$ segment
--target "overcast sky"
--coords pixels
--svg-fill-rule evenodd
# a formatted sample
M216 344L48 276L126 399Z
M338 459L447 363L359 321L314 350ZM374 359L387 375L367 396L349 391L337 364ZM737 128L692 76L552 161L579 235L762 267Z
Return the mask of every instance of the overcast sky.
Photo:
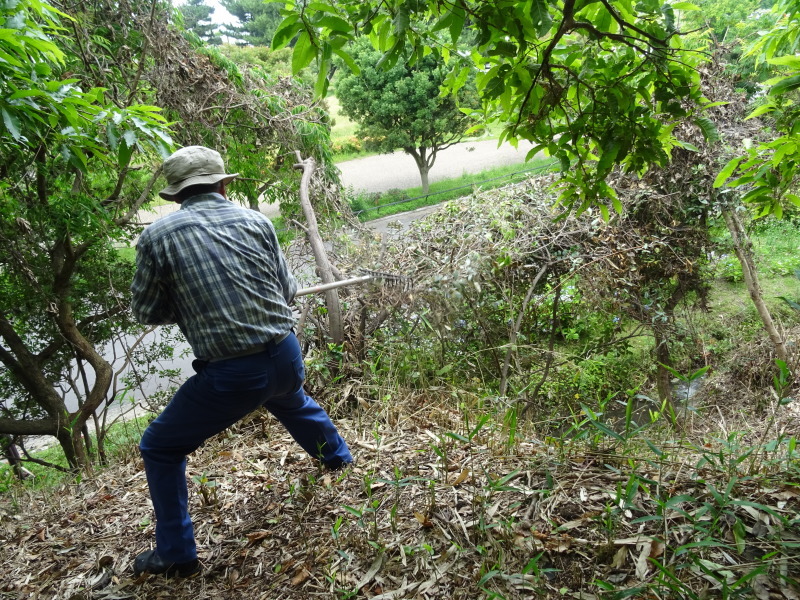
M205 0L204 4L214 8L214 11L211 16L211 19L214 24L238 24L237 19L232 15L216 0ZM186 4L186 0L173 0L173 3L178 6Z

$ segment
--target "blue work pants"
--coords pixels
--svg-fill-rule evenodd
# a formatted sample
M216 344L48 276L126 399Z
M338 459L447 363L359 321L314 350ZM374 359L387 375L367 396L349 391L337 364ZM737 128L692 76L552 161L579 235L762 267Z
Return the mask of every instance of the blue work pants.
M204 441L229 427L262 405L277 418L305 451L329 467L337 468L353 460L347 445L338 433L326 412L303 391L304 366L300 347L295 334L291 333L279 343L269 342L263 352L246 356L211 362L195 361L196 373L184 383L164 410L147 428L139 444L156 518L156 549L159 556L167 562L187 562L197 557L193 528L188 511L188 497L186 477L186 456L198 448Z

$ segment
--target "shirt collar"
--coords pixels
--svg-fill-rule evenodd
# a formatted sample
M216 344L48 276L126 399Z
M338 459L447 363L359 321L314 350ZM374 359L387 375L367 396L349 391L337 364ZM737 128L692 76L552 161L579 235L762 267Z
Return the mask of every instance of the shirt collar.
M181 209L186 208L186 207L204 202L229 202L226 198L220 194L216 193L206 193L202 194L199 194L186 199L181 204Z

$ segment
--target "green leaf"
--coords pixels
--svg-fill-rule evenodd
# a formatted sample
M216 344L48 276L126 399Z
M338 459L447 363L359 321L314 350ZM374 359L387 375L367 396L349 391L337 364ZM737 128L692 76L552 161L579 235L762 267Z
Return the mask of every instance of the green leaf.
M620 441L624 441L624 439L621 435L616 432L612 430L604 424L592 418L590 421L592 425L600 431L607 436ZM604 204L599 206L604 207ZM607 206L606 211L607 213Z
M496 56L498 55L508 57L512 57L516 56L517 50L516 45L510 42L503 40L499 40L493 47L489 49L488 54L491 56Z
M17 116L10 113L4 108L2 110L3 121L8 131L16 141L21 141L23 137L20 131L21 124Z
M772 111L776 108L772 103L766 103L761 105L751 112L744 120L746 120L757 117Z
M399 37L404 36L410 24L410 18L407 6L402 4L393 20L394 30L395 35Z
M132 145L128 143L127 134L133 132L126 131L123 137L125 138L123 142L118 145L117 150L117 154L118 166L121 168L125 168L129 163L135 147L135 141Z
M665 453L658 448L647 439L645 437L645 441L648 446L655 455L660 459L664 457Z
M769 95L773 96L780 95L793 90L800 88L800 74L798 74L781 80L772 87L769 92Z
M552 18L549 12L546 0L533 0L530 13L532 22L537 34L540 38L545 36L550 30L552 26Z
M292 56L292 74L295 75L310 64L316 54L316 48L312 45L310 37L307 31L303 31L296 42Z
M337 16L327 15L315 22L316 26L325 28L332 31L336 31L344 33L349 33L353 31L352 26L345 20Z
M686 11L696 11L700 10L700 7L690 2L678 2L672 5L673 9L681 10Z
M449 31L453 45L456 45L462 33L466 17L466 13L460 4L454 7L452 13L453 17L449 27Z
M279 27L275 32L273 36L271 48L273 51L285 47L303 27L302 23L299 19L298 15L292 14L282 21Z
M597 165L597 171L600 176L605 176L611 169L614 164L621 149L621 143L616 140L611 140L604 145L602 154Z
M772 162L775 167L779 166L784 160L787 154L791 155L797 151L797 146L795 142L789 141L783 141L778 147L773 157Z
M330 63L329 59L325 59L321 61L315 86L315 95L320 98L322 98L326 96L329 84L328 74Z
M709 119L705 117L696 117L694 122L701 130L707 143L714 143L719 141L720 137L717 129L714 123Z
M404 38L400 37L395 42L391 49L385 52L376 64L376 68L382 68L391 69L397 62L401 52L405 44Z
M713 188L718 188L722 186L725 182L732 174L744 158L745 157L735 157L728 162L723 168L717 176L713 184Z
M800 69L800 57L791 55L787 55L776 58L771 58L766 61L770 64L789 67L793 69Z
M350 54L344 50L340 48L334 48L333 52L342 59L354 75L359 75L361 71L360 67L358 65Z

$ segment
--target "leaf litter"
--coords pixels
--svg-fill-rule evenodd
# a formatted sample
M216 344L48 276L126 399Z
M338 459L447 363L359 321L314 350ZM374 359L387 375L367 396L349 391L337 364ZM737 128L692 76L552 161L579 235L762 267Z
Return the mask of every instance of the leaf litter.
M672 597L666 584L662 595L652 594L662 570L669 570L687 589L706 590L700 597L715 597L719 590L754 572L748 588L755 598L797 598L800 569L800 491L795 484L778 478L738 479L724 503L713 500L728 483L710 465L688 468L699 457L661 459L640 449L638 459L532 437L509 447L500 430L487 429L467 443L437 432L458 431L463 416L440 405L392 429L385 423L366 429L357 424L369 419L338 419L337 424L355 452L356 464L341 472L327 472L308 459L270 416L261 413L211 440L189 459L190 502L204 575L186 580L132 575L132 559L153 544L152 512L139 458L101 470L96 477L46 493L18 491L3 500L0 516L0 597L85 599L170 598L214 599L230 597L269 599L332 598L601 598L604 589L634 590L628 597ZM207 503L197 481L213 482L216 493Z

